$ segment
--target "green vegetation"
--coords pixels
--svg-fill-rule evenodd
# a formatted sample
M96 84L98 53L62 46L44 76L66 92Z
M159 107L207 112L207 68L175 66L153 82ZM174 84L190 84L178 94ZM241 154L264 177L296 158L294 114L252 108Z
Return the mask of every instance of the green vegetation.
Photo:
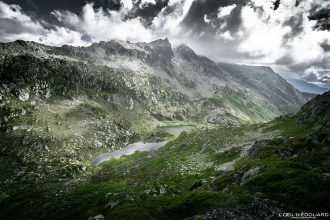
M198 84L202 70L215 80L227 81L226 74L219 70L216 64L207 59L194 55L196 63L192 64L181 55L180 66L171 60L167 61L151 48L135 45L139 50L133 52L122 46L120 57L115 54L108 66L97 62L89 54L89 48L53 48L33 43L19 42L11 44L1 44L0 73L1 82L0 87L0 219L88 219L101 214L107 219L202 219L206 216L228 219L234 216L239 219L259 217L264 220L273 217L273 211L302 212L326 212L329 206L329 127L328 98L319 98L304 110L294 115L280 117L262 125L281 113L296 109L304 100L299 95L290 93L290 88L275 74L268 72L266 81L254 83L250 75L238 77L234 84L221 87L205 83L200 89ZM136 152L132 155L108 160L95 167L90 164L97 155L116 150L138 141L151 142L167 141L166 145L156 151ZM283 91L278 91L268 83L272 79L278 81ZM104 43L112 52L111 43ZM133 65L125 69L126 61ZM247 78L248 84L239 82ZM291 105L287 105L286 98L290 99ZM192 76L193 81L187 80L187 76ZM270 97L276 101L266 101Z
M267 121L272 119L279 114L275 111L270 110L268 105L261 100L257 99L254 97L245 97L244 94L235 94L234 92L229 94L225 93L221 95L211 97L206 99L202 99L203 106L202 107L202 111L198 114L197 118L206 115L210 114L213 110L220 109L222 114L221 119L225 115L226 120L229 120L231 124L236 123L239 121L246 123L255 123Z
M216 107L224 107L224 103L225 103L223 99L224 98L218 97L210 97L212 98L208 98L205 102L204 100L203 106L205 107L208 106L212 106L212 105Z
M325 173L329 173L329 165L325 165L329 154L329 143L320 143L314 140L325 140L329 135L329 131L325 130L291 137L294 125L298 130L300 126L294 123L295 117L273 121L271 125L267 130L273 130L281 128L281 137L261 142L252 147L247 157L239 160L236 164L236 168L219 172L216 168L221 165L239 158L242 151L240 145L224 150L229 143L246 142L263 127L255 126L203 131L196 131L190 134L184 133L161 149L155 152L138 152L131 156L123 157L118 160L111 160L105 163L92 175L90 180L79 185L73 190L63 194L54 200L47 200L51 207L43 207L42 212L50 218L64 218L77 219L95 215L99 213L111 219L150 219L154 218L165 219L174 219L190 217L198 214L202 214L215 208L226 208L251 203L256 193L278 202L288 210L325 211L328 206L329 191L328 180L323 177ZM67 204L60 203L64 199L69 202L71 208L64 208ZM284 126L286 120L292 126ZM54 217L47 215L50 210ZM256 170L253 175L250 170ZM56 214L57 210L64 210ZM213 181L211 176L215 176Z
M298 123L299 114L291 116L282 117L265 124L245 125L234 127L217 127L194 129L189 133L183 131L194 126L168 124L153 130L137 133L147 119L129 112L124 118L121 113L126 106L116 104L117 108L112 108L112 100L106 101L106 97L82 98L70 100L58 97L32 105L12 97L10 108L2 108L1 116L15 115L2 126L4 130L11 129L15 126L22 126L23 122L39 131L22 132L25 128L17 128L14 132L6 133L1 144L2 154L1 161L1 185L0 210L2 218L15 219L26 216L36 219L85 219L101 214L107 219L176 219L191 218L216 210L228 210L250 205L258 198L274 201L274 208L283 208L288 211L314 211L324 212L329 205L329 180L327 174L330 173L328 161L329 153L329 131L325 128L313 130L309 124ZM98 154L109 146L106 141L111 131L117 133L112 141L116 143L129 143L142 140L149 142L168 140L167 144L157 151L141 152L104 162L99 167L93 167L88 164ZM178 129L182 132L179 136L171 135L168 129ZM15 213L10 207L15 203ZM82 129L81 123L85 124L87 129ZM137 111L142 110L136 104ZM88 143L83 147L77 146ZM21 153L25 159L21 160ZM23 116L22 109L26 112Z

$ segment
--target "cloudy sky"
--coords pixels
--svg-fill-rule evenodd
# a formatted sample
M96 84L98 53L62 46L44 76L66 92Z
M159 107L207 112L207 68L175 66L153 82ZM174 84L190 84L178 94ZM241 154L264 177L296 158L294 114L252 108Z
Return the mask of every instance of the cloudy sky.
M184 43L189 45L198 53L219 61L271 66L285 77L289 78L294 77L304 78L309 81L330 82L330 0L46 0L0 0L0 42L9 42L19 39L39 42L50 45L60 46L66 44L77 46L88 46L94 42L116 39L136 42L141 41L147 42L160 38L168 37L174 46Z

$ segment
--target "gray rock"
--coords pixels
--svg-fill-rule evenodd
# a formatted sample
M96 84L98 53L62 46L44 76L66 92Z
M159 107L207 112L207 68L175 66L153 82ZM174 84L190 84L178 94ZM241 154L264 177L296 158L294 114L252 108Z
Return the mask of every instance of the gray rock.
M105 219L103 215L101 214L97 215L93 217L90 217L89 220L104 220Z
M252 168L243 174L242 178L241 179L241 184L243 184L253 177L254 177L259 174L260 170L260 167L256 167Z
M192 218L190 219L209 220L247 220L259 220L272 219L276 219L278 213L283 213L284 209L278 202L266 199L256 198L252 203L234 208L226 208L216 209L210 212Z
M24 101L30 100L29 99L30 95L28 90L19 90L17 95L19 99L19 100Z
M329 181L330 179L330 173L324 173L323 172L322 177L325 181Z

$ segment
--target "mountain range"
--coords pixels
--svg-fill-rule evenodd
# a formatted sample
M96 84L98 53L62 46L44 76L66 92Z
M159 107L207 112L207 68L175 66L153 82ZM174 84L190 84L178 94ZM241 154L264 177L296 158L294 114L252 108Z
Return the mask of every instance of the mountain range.
M304 81L306 80L294 79L288 79L287 81L291 84L297 89L302 92L316 94L321 94L329 90L329 89L321 87L311 83Z
M115 40L95 43L88 47L75 47L71 46L53 47L33 42L20 41L0 44L0 219L220 219L266 219L277 218L281 213L326 212L329 205L329 93L307 96L295 88L269 67L220 63L199 55L186 45L173 48L167 38L147 43L134 43Z
M6 84L10 83L15 86L16 93L27 90L33 90L42 84L47 87L44 92L54 95L83 94L84 89L93 92L107 92L113 96L123 98L127 105L142 104L147 111L156 118L170 120L174 119L228 123L265 121L281 114L297 111L306 100L300 92L295 89L269 67L263 67L218 63L197 54L187 46L181 45L173 49L169 41L166 39L154 41L150 43L136 43L117 41L95 43L89 47L74 47L70 46L52 47L30 42L18 41L13 43L1 44L1 81Z

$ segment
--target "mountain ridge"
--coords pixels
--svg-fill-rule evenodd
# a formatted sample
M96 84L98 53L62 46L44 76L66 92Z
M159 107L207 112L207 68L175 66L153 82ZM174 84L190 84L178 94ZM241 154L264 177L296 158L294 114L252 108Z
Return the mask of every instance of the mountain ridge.
M256 99L252 104L257 104L256 108L264 108L275 114L287 113L296 111L306 101L303 96L293 89L272 70L267 67L263 72L264 76L268 70L268 75L272 75L273 79L277 79L278 83L275 85L268 84L268 89L265 86L253 84L249 86L245 81L246 77L250 78L249 83L258 79L250 74L243 74L239 71L237 71L238 65L230 64L218 64L206 57L197 55L192 49L185 45L181 45L173 49L167 38L147 43L133 43L114 40L107 42L95 43L88 47L74 47L70 46L52 47L32 42L28 42L18 41L13 43L1 44L4 54L11 56L16 54L20 56L29 56L32 60L39 59L43 60L48 59L51 66L52 59L58 62L65 62L69 65L81 65L88 69L88 65L95 66L101 71L97 74L89 74L91 78L108 76L115 77L108 74L106 72L126 72L127 75L121 80L117 73L117 81L127 81L128 75L140 81L142 80L145 85L153 81L157 81L167 88L168 91L181 94L191 101L198 99L206 99L220 96L221 99L226 98L220 94L232 93L242 97L239 99L245 99L247 95ZM260 112L246 112L238 111L232 112L233 106L232 102L222 108L228 113L243 120L252 120L256 116L257 120L263 120ZM151 95L156 98L155 94L152 88L148 93L138 86L134 89L127 87L127 82L118 82L123 89L127 89L133 93L144 93L144 98L140 96L139 101L140 101ZM244 66L249 71L254 70L261 67ZM228 69L228 66L234 67L235 71ZM268 83L266 79L259 84ZM293 95L289 99L286 94ZM100 84L105 84L104 78ZM276 100L273 104L271 99ZM281 87L282 91L276 87ZM131 81L129 84L136 83ZM135 76L139 75L139 79ZM254 88L258 85L258 89ZM81 68L77 66L76 69Z
M297 79L287 79L287 81L300 91L303 92L318 94L320 94L324 93L330 89L323 88L306 81Z

